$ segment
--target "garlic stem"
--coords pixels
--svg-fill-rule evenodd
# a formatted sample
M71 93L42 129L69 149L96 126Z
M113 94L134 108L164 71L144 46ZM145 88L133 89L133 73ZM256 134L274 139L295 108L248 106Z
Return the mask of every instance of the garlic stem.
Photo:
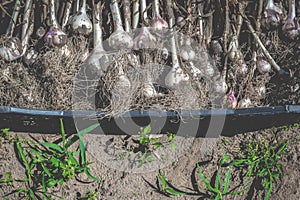
M165 82L168 87L174 87L177 83L178 85L181 81L185 81L189 80L187 75L184 73L179 64L179 59L178 61L177 53L175 37L173 33L173 27L175 23L173 10L172 8L172 4L171 0L167 0L167 10L169 18L169 26L171 34L172 34L171 39L171 47L172 57L171 55L172 61L172 67L171 71L167 74Z
M62 27L64 30L64 28L68 23L69 18L72 6L72 4L73 0L69 0L66 2L65 9L65 10L62 21Z
M140 3L141 14L143 17L143 22L147 22L148 20L147 12L146 7L147 9L146 0L141 0Z
M260 47L261 48L263 53L267 60L277 71L281 71L281 68L279 66L272 57L265 47L256 33L254 29L250 23L248 19L244 21L246 21L246 24L248 28L253 36L257 43ZM244 17L245 19L245 16Z
M86 0L83 0L82 5L80 9L73 17L71 21L72 29L76 32L85 35L89 35L92 31L92 27L93 27L92 23L87 14L86 9Z
M159 0L153 0L153 17L159 17L157 16L161 17L159 10Z
M205 29L206 35L205 33L206 37L205 38L206 42L206 46L208 46L210 44L213 30L213 14L210 14L207 19L207 23Z
M58 27L60 27L56 18L55 9L55 0L50 0L50 21L52 22L50 22L53 27L53 28L58 29L60 28Z
M158 30L162 30L168 27L168 23L161 17L159 10L159 0L153 0L152 4L153 8L152 8L153 10L152 15L153 13L153 18L151 23L153 28L157 29ZM173 27L175 22L174 13L173 15L173 23L172 21L173 26L171 27ZM172 6L171 2L170 5Z
M198 7L199 23L199 34L198 39L200 44L202 44L204 40L205 36L204 35L204 25L203 14L204 16L203 9L203 5L201 4L199 4Z
M131 16L130 5L130 1L128 0L123 0L123 10L124 14L125 30L126 32L130 32L131 28Z
M99 2L96 6L94 6L93 24L94 32L93 30L93 35L94 49L97 49L97 51L103 51L104 53L103 43L102 34L102 30L100 25L100 21L101 17L100 16L101 6Z
M288 17L290 20L294 20L296 16L296 11L295 0L290 0L289 3L289 12Z
M67 42L67 35L61 29L57 21L55 13L55 2L54 0L50 0L50 21L51 25L50 29L45 36L45 39L51 46L60 47L64 46Z
M10 21L8 27L6 31L6 36L11 37L12 37L14 30L17 20L18 16L20 12L21 5L20 4L20 0L16 0L14 7L14 8L11 20Z
M300 27L298 22L296 19L296 11L295 0L290 0L289 3L289 12L288 17L285 22L282 28L284 35L289 38L293 40L297 39L300 34Z
M25 39L27 32L28 34L28 30L30 23L31 19L30 18L32 7L32 0L26 0L24 11L24 17L23 19L24 23L22 27L22 35L21 33L22 46L24 47L25 44L23 43L26 41L22 41Z
M133 14L132 25L133 29L136 29L138 25L139 21L139 14L140 16L139 9L139 0L134 0L133 5Z
M124 30L122 26L122 21L119 8L118 6L118 2L116 0L112 0L110 6L114 24L114 31L110 36L108 40L109 44L109 45L111 48L119 50L123 48L131 48L133 45L133 41L130 35L126 32Z
M76 14L79 10L80 6L80 0L77 0L75 6L75 12Z
M275 5L273 0L268 0L267 4L266 9L272 9Z
M80 11L84 13L86 13L86 0L83 0L82 7L81 5Z
M113 18L114 24L114 30L115 32L119 30L120 31L124 31L124 29L122 25L122 21L119 8L117 0L111 0L111 2L110 6Z

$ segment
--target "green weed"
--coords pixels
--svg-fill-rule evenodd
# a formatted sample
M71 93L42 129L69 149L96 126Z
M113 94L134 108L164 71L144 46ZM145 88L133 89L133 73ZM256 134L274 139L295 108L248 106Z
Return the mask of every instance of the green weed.
M175 149L175 144L174 139L175 135L167 132L168 140L167 142L163 142L156 138L151 137L150 133L151 131L151 127L152 126L148 125L142 131L138 133L140 136L139 143L143 152L140 158L140 162L138 163L138 167L141 167L144 163L148 163L153 161L156 159L150 154L156 149L166 145L167 144L171 143L171 149L174 153Z
M52 193L49 193L48 190L53 187L62 185L81 173L85 173L89 179L96 181L100 181L100 179L93 177L90 173L88 166L90 163L86 162L85 149L82 137L97 127L99 124L93 125L79 132L68 140L66 138L66 134L64 128L63 121L60 119L62 143L58 144L50 142L37 142L34 140L25 140L20 141L19 137L16 135L13 141L17 151L16 153L25 169L26 173L26 177L20 180L14 179L14 181L19 181L24 182L26 186L13 191L5 196L17 193L24 199L39 199L42 197L49 200L51 196L56 196ZM69 150L69 147L73 145L79 139L79 149L74 151ZM4 179L0 179L5 182L11 181L11 177Z
M91 190L89 190L85 196L84 194L84 196L79 198L79 200L95 200L99 198L100 197Z
M265 200L269 199L272 192L273 186L276 180L280 178L282 174L282 165L277 162L281 159L282 155L286 154L286 148L288 144L288 141L278 145L271 145L272 141L268 143L266 141L258 142L253 140L249 142L246 149L244 150L244 154L238 157L234 158L234 160L229 163L229 165L238 167L243 170L246 170L245 176L249 178L253 178L261 181L266 191Z
M218 169L216 173L216 180L214 185L211 184L211 181L208 180L202 172L200 167L197 163L197 171L201 179L205 185L205 189L206 191L210 196L212 198L216 200L220 200L224 198L223 197L230 194L233 195L238 195L242 194L245 190L237 191L235 192L229 191L229 187L231 176L231 171L229 167L227 167L227 171L226 174L224 182L223 180L224 185L225 186L221 187L221 167L225 162L229 160L229 156L225 154L220 161L218 165Z
M167 180L166 182L165 176L161 174L158 174L157 177L161 182L162 188L161 187L161 192L162 192L168 196L174 196L178 195L185 194L185 192L179 191L175 189L168 187L168 183L169 184Z

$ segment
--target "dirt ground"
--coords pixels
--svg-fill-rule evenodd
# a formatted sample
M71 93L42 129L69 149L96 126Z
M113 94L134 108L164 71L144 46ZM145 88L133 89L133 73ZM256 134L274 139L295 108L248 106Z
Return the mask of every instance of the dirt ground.
M287 199L295 200L300 198L300 170L299 166L300 162L300 144L299 127L294 126L288 130L284 127L270 129L249 133L239 134L231 138L227 138L221 137L217 139L197 138L193 140L183 153L170 164L160 169L150 170L146 170L138 173L130 172L125 172L116 168L105 161L105 155L102 157L90 148L99 145L99 151L101 147L100 143L93 139L94 143L87 146L87 161L95 161L90 167L93 175L102 179L99 183L88 183L80 182L74 179L60 187L55 188L55 193L67 200L79 199L90 190L99 195L97 199L167 199L169 198L160 192L156 176L160 173L165 175L166 179L170 181L175 188L188 194L174 197L174 199L209 199L203 189L204 185L196 171L196 165L198 162L206 177L210 179L216 170L218 162L225 152L232 156L237 152L252 139L258 142L265 139L276 138L274 141L279 144L289 139L287 149L289 153L281 158L280 162L283 166L283 175L280 181L275 185L270 199L278 200ZM0 173L2 176L6 172L11 172L13 178L21 178L25 176L25 171L15 155L15 150L13 144L3 139L0 144ZM258 183L253 183L251 187L245 191L242 195L225 196L225 199L263 199L265 193L262 189L262 185ZM239 170L234 170L231 174L231 182L229 188L232 189L236 187L240 188L239 183L241 182ZM4 195L21 186L21 183L14 183L11 187L4 184L0 184L0 196ZM42 135L32 134L38 140L45 138L51 141L58 136L50 135ZM16 134L21 138L30 138L27 133L11 133L12 138ZM103 136L95 136L109 141L113 137ZM86 176L80 176L79 179L87 181ZM122 140L123 136L116 136L114 142L118 138ZM12 195L8 199L17 199L17 197ZM87 139L94 136L86 135ZM222 172L222 178L226 174ZM177 145L176 148L181 148Z

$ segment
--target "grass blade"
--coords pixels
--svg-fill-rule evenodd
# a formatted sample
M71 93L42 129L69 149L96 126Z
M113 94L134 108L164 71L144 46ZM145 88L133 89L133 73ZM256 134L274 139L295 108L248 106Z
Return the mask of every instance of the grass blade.
M16 144L18 152L22 160L27 168L29 169L29 161L28 161L26 156L25 155L22 147L18 137L16 139Z
M76 142L79 138L78 136L83 136L88 133L92 131L98 127L101 124L97 123L93 125L92 125L89 127L81 131L80 131L69 140L68 141L65 146L65 148L68 148L69 147Z
M219 171L218 169L217 174L216 180L215 187L220 190L220 186L221 178L220 170Z
M47 142L43 142L40 144L46 147L50 148L57 151L61 153L63 153L63 148L62 150L61 146L58 145L53 143Z
M227 193L228 189L229 189L230 177L230 168L228 168L228 171L227 171L224 185L223 194Z
M60 118L60 122L61 130L62 140L63 148L65 148L66 140L66 136L63 122L62 118Z
M197 170L200 177L206 186L208 190L217 194L220 192L218 189L214 188L210 185L210 183L206 178L203 173L202 173L199 165L197 165Z
M185 194L185 192L178 191L170 188L166 188L165 191L171 195L175 195L173 196L178 195Z
M99 182L102 180L99 178L95 178L97 177L92 176L89 170L90 169L86 167L85 169L84 167L84 171L88 178L94 181Z

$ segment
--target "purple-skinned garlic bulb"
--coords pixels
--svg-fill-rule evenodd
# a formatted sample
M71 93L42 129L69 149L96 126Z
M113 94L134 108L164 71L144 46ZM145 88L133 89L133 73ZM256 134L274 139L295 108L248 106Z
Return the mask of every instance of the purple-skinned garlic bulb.
M74 32L85 35L89 35L92 31L93 25L87 14L86 9L86 0L83 0L82 5L80 9L72 18L71 22L71 26ZM78 1L80 0L76 0Z
M117 0L112 0L110 7L112 14L114 25L114 31L111 35L108 40L109 45L112 49L116 49L119 50L124 48L126 49L130 48L129 49L133 47L133 40L131 36L126 32L125 32L123 27L122 26L122 21L120 13L119 6Z
M287 18L284 23L283 27L282 25L282 30L285 36L292 40L294 40L298 38L300 34L300 27L298 22L296 18L296 11L295 0L289 0L289 13Z
M165 29L168 28L168 23L161 17L159 9L159 0L153 0L152 4L153 8L152 6L153 14L153 18L151 24L153 28L160 31Z
M54 0L50 0L50 21L51 25L50 29L45 36L45 41L54 47L60 47L64 46L67 42L67 36L65 32L61 29L57 21L55 14L55 2Z

